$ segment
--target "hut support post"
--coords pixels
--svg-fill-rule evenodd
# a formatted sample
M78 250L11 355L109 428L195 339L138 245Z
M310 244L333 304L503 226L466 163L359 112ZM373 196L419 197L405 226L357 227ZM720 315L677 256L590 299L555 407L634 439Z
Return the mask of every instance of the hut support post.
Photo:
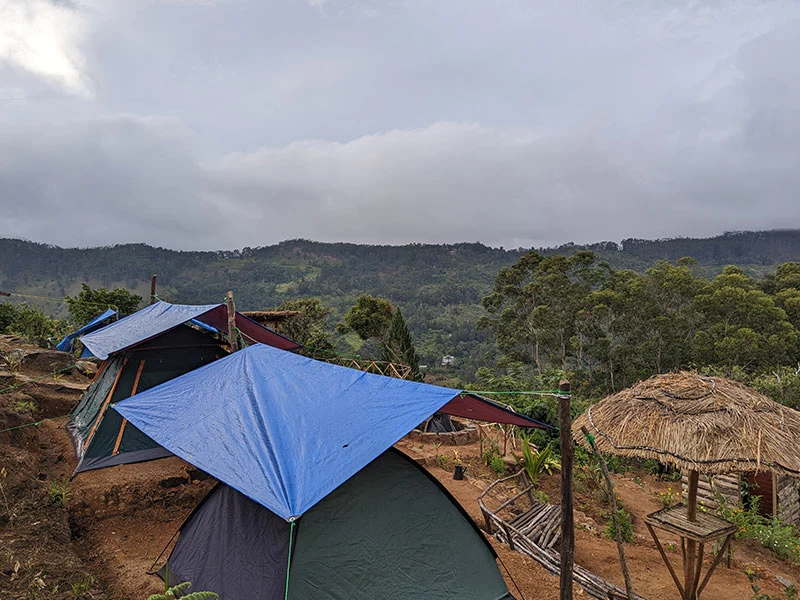
M634 597L629 572L627 566L619 520L615 493L606 462L601 452L596 446L594 438L590 434L586 427L582 425L581 430L597 458L606 483L612 512L612 518L616 534L616 539L622 572L624 579L626 594L629 600L633 600Z
M562 466L561 471L561 538L560 571L560 600L572 600L573 596L574 535L573 494L572 488L573 478L574 445L571 435L571 416L570 385L568 381L560 381L559 386L559 426L561 457Z
M235 352L239 349L238 344L238 338L236 334L235 306L232 291L228 291L226 294L227 320L228 330L228 339L230 346L231 352Z

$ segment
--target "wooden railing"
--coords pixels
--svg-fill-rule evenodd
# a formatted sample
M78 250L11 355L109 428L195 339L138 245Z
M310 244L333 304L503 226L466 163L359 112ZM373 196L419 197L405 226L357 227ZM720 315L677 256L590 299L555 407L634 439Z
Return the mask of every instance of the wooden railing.
M410 366L404 364L380 361L342 357L324 358L326 362L371 373L402 379L410 379L412 374L412 370Z
M532 558L540 564L551 574L557 577L560 575L560 553L556 548L560 542L560 506L536 502L533 494L534 487L529 483L523 469L517 473L500 479L492 484L480 495L478 500L484 519L487 532L511 548ZM573 578L590 596L599 600L628 600L625 590L578 565L574 565ZM521 490L509 498L501 501L494 509L486 505L491 500L497 500L499 489L515 480L516 488ZM640 596L634 594L635 600L646 600Z

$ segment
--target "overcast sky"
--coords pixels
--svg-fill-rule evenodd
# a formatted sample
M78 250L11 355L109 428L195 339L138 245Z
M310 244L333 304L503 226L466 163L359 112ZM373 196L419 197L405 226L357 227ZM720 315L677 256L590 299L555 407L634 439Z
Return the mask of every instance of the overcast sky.
M0 235L70 246L141 242L186 250L266 245L290 238L378 243L479 241L508 247L674 236L710 236L729 230L800 227L800 1L791 0L0 0Z

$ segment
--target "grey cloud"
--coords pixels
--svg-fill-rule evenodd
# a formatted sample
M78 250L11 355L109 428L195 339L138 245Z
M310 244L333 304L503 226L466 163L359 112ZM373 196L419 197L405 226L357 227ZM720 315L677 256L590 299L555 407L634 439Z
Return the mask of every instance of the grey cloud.
M800 135L800 72L793 66L800 49L800 6L777 0L755 4L720 0L704 3L614 2L596 6L580 2L509 2L502 11L490 3L391 2L258 3L230 0L217 6L185 2L121 2L95 19L79 47L95 94L91 101L57 92L30 73L18 76L0 100L0 233L69 245L141 241L182 248L259 246L294 237L379 243L474 241L510 246L684 235L712 235L725 230L800 226L798 155Z

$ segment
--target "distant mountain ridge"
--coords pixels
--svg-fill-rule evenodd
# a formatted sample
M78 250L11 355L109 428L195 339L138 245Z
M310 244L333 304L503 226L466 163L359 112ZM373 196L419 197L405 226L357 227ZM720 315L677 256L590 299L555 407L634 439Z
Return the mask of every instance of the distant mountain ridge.
M65 312L57 303L23 296L39 296L57 299L76 292L84 281L93 286L124 286L146 297L151 274L158 273L160 298L183 303L220 303L226 290L234 289L239 309L269 308L290 297L317 296L334 311L333 318L339 318L362 292L382 296L401 306L426 362L438 361L444 353L460 358L464 376L478 359L482 350L491 349L486 332L475 331L475 322L482 313L480 301L489 291L499 268L513 264L527 249L492 248L479 243L427 244L384 246L290 240L269 246L227 251L179 251L136 244L81 249L67 248L15 239L0 239L0 289L18 294L60 316ZM753 232L731 232L707 239L681 238L658 240L631 239L584 245L569 244L540 250L543 254L570 253L589 249L615 267L643 271L658 260L673 261L686 256L694 257L710 278L728 264L737 264L756 276L769 272L776 264L800 260L800 229Z

